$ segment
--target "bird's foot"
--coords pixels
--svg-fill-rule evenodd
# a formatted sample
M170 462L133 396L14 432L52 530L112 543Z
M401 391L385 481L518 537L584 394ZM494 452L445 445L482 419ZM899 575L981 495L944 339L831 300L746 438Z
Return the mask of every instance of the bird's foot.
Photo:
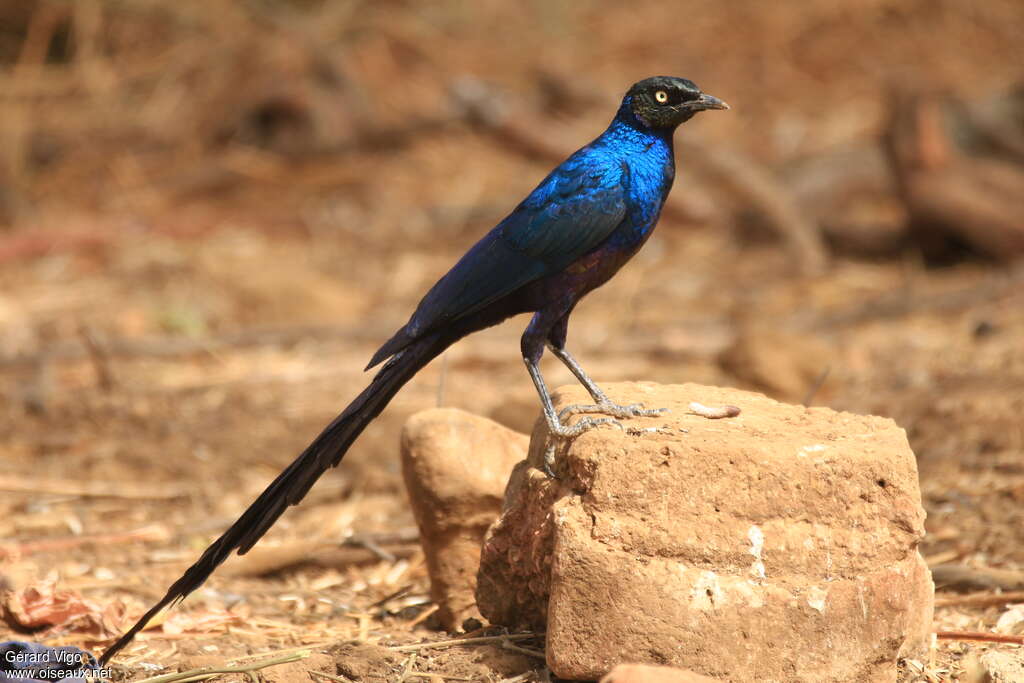
M584 417L572 425L564 425L560 418L549 423L549 430L552 436L561 439L572 439L589 430L602 425L608 425L624 430L624 426L617 420L611 417L601 418ZM545 474L552 479L559 479L554 470L555 460L555 444L550 444L545 453L542 468Z
M555 480L560 479L554 471L555 461L555 444L549 444L545 452L542 465L542 470L549 479Z
M669 411L664 408L647 409L641 403L637 403L623 406L608 400L592 404L576 404L567 406L559 412L559 419L564 420L575 414L590 414L599 413L622 419L634 417L654 417Z
M560 414L559 419L555 424L549 425L549 429L552 435L565 439L569 439L574 438L587 431L598 426L605 425L615 426L621 430L624 429L623 425L617 420L611 417L601 418L596 418L586 417L582 418L572 425L565 425L562 421L567 417Z

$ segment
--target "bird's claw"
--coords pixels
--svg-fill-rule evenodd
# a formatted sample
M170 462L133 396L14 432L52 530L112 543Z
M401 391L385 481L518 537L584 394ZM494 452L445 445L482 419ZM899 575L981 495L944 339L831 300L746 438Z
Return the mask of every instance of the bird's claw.
M555 438L572 439L589 430L602 425L610 425L626 432L624 425L616 418L651 417L667 412L667 409L646 409L639 403L622 406L608 400L593 404L575 404L563 408L555 419L549 419L549 431ZM542 467L546 475L552 479L557 479L554 469L554 448L552 444L546 451ZM610 417L583 417L571 425L566 425L565 421L574 414L589 414L606 414Z
M625 427L617 420L611 417L599 418L583 417L572 425L563 425L561 420L549 425L549 430L554 437L565 439L572 439L589 430L602 425L614 426L624 431ZM545 453L542 465L542 470L551 479L559 479L554 470L555 460L555 444L550 444Z
M621 430L625 429L618 420L610 417L600 418L583 417L572 425L566 425L562 424L560 419L559 423L551 426L551 431L553 435L563 438L574 438L587 431L598 426L605 425L615 426Z
M567 406L559 412L559 419L564 420L575 414L590 414L599 413L622 419L634 417L654 417L669 411L664 408L646 409L641 402L623 406L609 400L593 404L576 404Z
M559 478L554 470L555 460L555 448L554 444L549 444L545 452L542 464L542 470L549 479L556 480Z

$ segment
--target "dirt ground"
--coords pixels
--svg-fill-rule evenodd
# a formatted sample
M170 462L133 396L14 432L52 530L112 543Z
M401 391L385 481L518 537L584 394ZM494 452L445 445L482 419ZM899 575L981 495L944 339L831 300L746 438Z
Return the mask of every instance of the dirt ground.
M211 3L224 15L211 18L184 2L179 39L152 29L172 2L127 12L116 2L87 2L53 25L98 26L89 60L38 58L22 42L57 4L38 3L35 14L8 8L28 28L0 40L7 94L0 94L7 148L0 187L0 419L0 586L18 591L56 571L56 588L87 601L85 616L29 635L0 620L0 637L101 649L150 605L369 379L360 369L443 271L544 176L552 160L467 122L430 124L447 113L451 82L466 75L494 84L513 115L541 127L544 143L567 152L599 133L628 83L659 71L686 75L734 106L732 112L701 115L677 132L679 209L664 218L654 238L614 281L581 303L570 327L570 347L596 379L703 383L756 389L783 400L893 417L906 430L919 462L928 533L921 550L931 566L958 565L968 577L939 588L936 630L1017 632L1004 605L972 606L956 596L985 589L974 572L998 569L1024 580L1024 265L965 258L936 268L911 244L869 258L831 248L824 269L805 268L743 197L688 162L688 149L729 148L796 193L818 163L881 148L893 82L936 87L968 100L992 97L1020 84L1024 6L1014 2L812 2L777 10L750 2L532 4L520 13L496 2L416 10L401 3L343 3L316 11L299 2L282 18L244 19L246 3ZM451 647L395 648L449 637L432 630L425 569L398 470L398 432L409 414L439 404L466 408L526 432L539 411L517 349L525 317L463 341L416 376L334 470L265 537L250 562L236 558L117 659L116 678L127 680L316 645L310 658L259 670L266 680L303 680L310 669L361 680L543 680L542 638ZM928 661L904 663L904 680L975 680L979 653L994 649L1015 657L1019 646L942 639ZM889 177L851 213L890 230L906 222ZM324 50L345 73L344 93L334 101L303 80ZM154 55L145 100L125 109L143 55ZM568 371L547 359L544 368L550 386L571 382ZM226 16L252 29L251 40L223 25ZM215 74L213 60L252 68ZM330 32L320 12L351 30ZM395 132L411 118L425 123L409 132ZM183 69L166 83L153 75Z

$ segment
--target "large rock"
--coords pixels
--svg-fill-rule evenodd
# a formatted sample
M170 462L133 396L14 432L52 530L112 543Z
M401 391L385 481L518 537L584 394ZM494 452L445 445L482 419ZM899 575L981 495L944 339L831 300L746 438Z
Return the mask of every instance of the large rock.
M514 464L525 459L529 437L508 429L490 420L456 409L425 410L410 417L403 428L401 443L403 476L420 533L431 581L431 597L439 607L438 616L443 627L450 631L458 630L464 619L478 616L474 596L481 544L486 530L496 519L500 511L503 492Z
M649 665L627 664L619 664L601 680L600 683L717 683L717 680L685 670L675 668Z
M917 547L924 533L915 460L902 429L887 419L782 404L758 394L689 384L670 387L644 383L610 385L607 392L617 401L671 409L661 417L630 420L629 427L664 427L655 433L598 428L556 448L556 481L537 470L549 440L545 422L537 422L527 462L518 464L507 489L502 517L488 532L481 560L476 601L490 621L515 627L547 628L547 662L557 677L594 680L624 661L678 666L729 681L895 681L897 658L921 654L928 648L934 587ZM688 412L692 400L708 405L733 404L743 409L738 417L712 421ZM587 395L576 387L556 393L557 406L586 401Z

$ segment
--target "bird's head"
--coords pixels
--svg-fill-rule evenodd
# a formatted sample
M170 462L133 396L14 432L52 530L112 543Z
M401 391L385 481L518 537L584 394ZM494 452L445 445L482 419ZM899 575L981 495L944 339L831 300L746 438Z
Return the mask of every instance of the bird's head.
M711 109L730 109L725 102L713 96L703 93L692 81L682 78L663 76L656 76L638 82L631 87L625 98L624 105L627 103L633 115L643 124L652 129L671 129L688 120L698 112Z

